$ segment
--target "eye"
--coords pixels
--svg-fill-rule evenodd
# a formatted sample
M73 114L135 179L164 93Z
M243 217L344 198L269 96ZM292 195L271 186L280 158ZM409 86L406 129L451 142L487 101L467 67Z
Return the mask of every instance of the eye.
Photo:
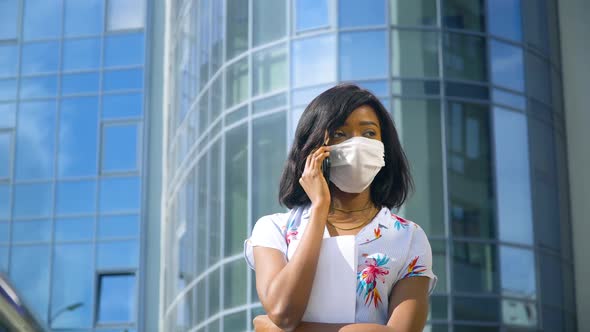
M334 138L340 138L345 136L345 134L341 131L337 131L331 136Z
M372 130L368 130L370 131L366 131L364 134L365 136L372 137L376 136L376 132Z

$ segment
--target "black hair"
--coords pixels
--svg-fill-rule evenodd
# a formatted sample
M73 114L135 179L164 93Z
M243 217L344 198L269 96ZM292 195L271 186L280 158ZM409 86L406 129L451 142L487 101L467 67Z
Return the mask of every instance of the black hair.
M296 129L294 140L283 170L280 182L279 195L279 200L282 205L289 208L310 203L310 200L298 181L304 170L306 157L315 149L323 145L326 129L331 137L335 130L344 124L349 115L360 106L367 105L374 109L380 122L381 130L381 138L384 145L384 153L385 165L374 178L370 188L370 196L373 203L378 207L384 205L391 209L401 207L414 187L407 158L403 150L393 121L386 109L376 96L369 91L351 83L343 83L335 86L323 92L312 100L302 114Z

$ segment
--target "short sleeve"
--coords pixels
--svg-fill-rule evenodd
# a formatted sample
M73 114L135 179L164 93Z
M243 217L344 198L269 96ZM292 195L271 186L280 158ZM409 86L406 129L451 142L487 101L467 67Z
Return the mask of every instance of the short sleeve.
M255 224L250 237L244 241L244 257L249 267L254 270L255 268L253 252L253 247L259 246L277 249L287 256L287 243L280 225L279 214L274 215L269 215L261 217Z
M405 262L397 277L396 282L403 279L415 276L425 276L430 278L428 293L430 295L436 286L437 278L432 269L432 252L430 244L424 230L420 227L416 225Z

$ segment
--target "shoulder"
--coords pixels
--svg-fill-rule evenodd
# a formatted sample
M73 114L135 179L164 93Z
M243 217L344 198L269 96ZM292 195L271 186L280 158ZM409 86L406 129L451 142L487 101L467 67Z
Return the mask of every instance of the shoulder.
M421 226L417 223L409 219L400 216L392 212L390 212L388 216L389 228L390 226L391 230L397 241L404 243L409 246L419 244L428 243L427 235Z

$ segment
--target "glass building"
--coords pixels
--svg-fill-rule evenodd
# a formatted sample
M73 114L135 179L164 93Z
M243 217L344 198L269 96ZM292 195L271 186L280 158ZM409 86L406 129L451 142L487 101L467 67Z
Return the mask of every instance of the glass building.
M145 216L147 141L146 86L149 81L146 66L148 44L146 36L147 8L145 0L1 0L0 5L0 272L8 276L39 322L51 331L141 331L143 275L142 240Z
M379 0L365 1L343 0L173 0L168 2L165 97L164 180L161 328L166 331L250 331L252 317L263 312L255 291L253 271L248 270L242 255L243 243L259 216L286 210L277 203L278 181L300 115L312 98L338 82L355 82L374 92L389 109L409 158L417 191L398 213L420 224L429 236L434 254L434 269L440 280L431 301L427 331L576 331L576 327L567 165L557 0Z

